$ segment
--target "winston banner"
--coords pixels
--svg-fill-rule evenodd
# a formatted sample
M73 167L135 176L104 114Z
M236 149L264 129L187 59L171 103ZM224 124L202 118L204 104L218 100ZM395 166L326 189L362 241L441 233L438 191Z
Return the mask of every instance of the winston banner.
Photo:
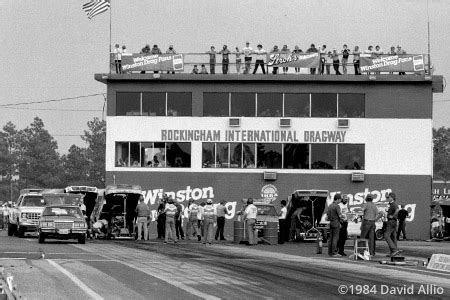
M319 67L320 61L320 57L319 53L291 53L286 55L282 55L278 53L269 55L268 66L283 67L315 68Z
M374 57L369 55L361 54L360 59L360 66L361 72L413 72L424 71L425 64L423 55L385 55Z
M182 54L147 54L127 53L123 53L121 63L123 72L142 71L182 71L184 68L184 62ZM111 57L111 72L115 72L115 64L114 55L112 52Z

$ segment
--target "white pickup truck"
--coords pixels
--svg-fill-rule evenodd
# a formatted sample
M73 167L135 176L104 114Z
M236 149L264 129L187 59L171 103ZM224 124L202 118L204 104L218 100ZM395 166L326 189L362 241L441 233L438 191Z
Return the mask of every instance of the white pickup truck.
M43 189L22 189L18 199L15 205L9 209L8 228L8 236L16 235L23 238L26 232L35 232L37 228L39 218L46 205L45 201L42 195Z

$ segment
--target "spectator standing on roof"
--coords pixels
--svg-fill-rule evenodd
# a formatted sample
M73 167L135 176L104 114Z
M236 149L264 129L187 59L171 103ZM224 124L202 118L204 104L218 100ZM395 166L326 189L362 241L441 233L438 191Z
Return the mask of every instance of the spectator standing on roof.
M360 66L360 55L361 53L359 49L359 46L355 46L355 47L352 53L353 55L353 59L354 71L355 75L361 75Z
M343 196L340 203L338 204L340 208L341 212L341 227L339 232L338 249L338 254L342 256L347 256L345 253L345 244L348 237L348 220L347 215L349 212L348 201L348 197L347 195L343 195Z
M255 74L258 68L258 66L262 66L261 67L263 74L266 74L265 69L265 59L267 54L266 50L264 50L261 44L258 44L257 48L253 53L257 54L256 55L255 66L253 73L254 74Z
M312 45L311 43L310 48L308 48L306 52L309 53L317 53L318 51L318 50L313 43ZM310 74L315 74L316 72L316 68L310 68Z
M367 50L364 51L364 54L367 56L373 57L374 53L373 46L369 45ZM372 73L368 72L366 73L369 75Z
M238 47L235 48L235 53L234 53L236 56L236 70L237 74L240 74L241 64L241 56L242 52L240 51Z
M280 52L280 56L283 58L285 58L289 57L289 56L291 52L287 45L283 45L283 47ZM287 74L289 68L287 67L283 67L283 74Z
M376 45L375 49L373 53L374 56L378 58L382 55L384 54L384 52L379 45ZM380 74L380 72L378 71L376 72L374 73L376 74Z
M341 63L342 63L343 74L347 74L347 66L348 60L350 53L350 48L349 50L346 44L345 45L344 43L343 48L341 51L342 55L342 59Z
M274 46L270 53L270 57L277 57L275 56L280 55L280 51L277 45L274 45ZM276 66L272 67L272 74L278 74L278 71L279 67L274 67Z
M252 56L253 50L250 46L250 44L247 40L246 45L242 50L243 54L244 54L245 68L243 73L245 74L249 74L251 66Z
M398 250L396 237L398 224L397 223L399 208L398 204L396 202L396 197L395 193L391 192L388 197L389 197L389 207L387 213L387 221L386 230L384 234L384 237L388 245L390 250L390 255L388 256L393 256L397 255L400 251Z
M216 213L217 227L215 235L215 240L218 240L220 237L220 240L225 240L224 233L225 219L225 215L228 215L229 213L225 205L226 203L223 199L216 207Z
M122 51L119 44L115 44L115 47L113 51L115 64L116 74L121 74L122 72L122 67L121 63L122 59Z
M398 54L396 52L395 46L392 46L391 45L390 50L388 54L390 55L394 55ZM393 73L394 72L390 72L388 73L392 75Z
M173 55L178 53L174 50L174 49L173 45L169 45L169 47L167 51L166 49L166 54L171 54ZM167 75L168 74L170 73L175 74L175 71L171 70L173 71L167 71Z
M159 46L155 44L154 46L153 44L153 47L150 52L151 54L156 55L162 54L162 53L159 47L157 47ZM159 73L159 71L157 70L155 70L154 73Z
M341 75L340 71L339 70L340 63L339 59L339 55L336 48L333 48L332 57L333 62L333 66L336 75Z
M325 70L325 66L327 53L326 47L328 46L324 45L323 45L320 50L320 59L321 63L320 68L320 74L323 75Z
M287 211L286 204L286 200L281 200L281 207L279 217L279 238L278 243L283 245L286 240L286 221Z
M340 226L341 218L341 212L340 208L338 204L341 199L341 194L335 194L333 203L328 207L327 216L328 220L330 223L330 235L328 249L328 254L331 256L337 256L337 245L339 237Z
M150 216L150 210L148 206L144 201L144 197L141 195L139 199L139 203L136 208L135 210L136 214L137 217L136 222L138 229L138 233L137 240L141 240L142 238L142 230L143 228L144 240L148 240L148 231L147 222Z
M214 224L216 221L215 209L214 208L212 199L207 199L207 201L206 205L203 210L204 228L204 235L203 244L209 243L210 245L212 242L213 230Z
M210 74L215 74L215 69L216 57L216 53L215 48L216 47L212 46L210 47L210 51L205 52L208 54L209 54L210 72Z
M329 75L331 74L331 66L333 62L332 53L331 51L328 51L327 56L326 54L325 60L326 74Z
M146 55L150 54L151 49L149 45L150 44L146 44L141 50L140 54ZM143 70L139 73L144 74L145 74L145 70Z
M302 51L297 44L294 48L294 49L292 53L297 55L301 53L302 53ZM295 67L295 72L296 74L300 74L301 69L299 67Z
M218 52L220 53L218 54L222 54L222 73L225 74L223 75L228 74L229 66L229 56L231 52L227 47L227 45L224 45L222 50Z
M175 234L175 217L177 212L177 208L174 204L174 200L170 197L168 200L164 210L166 215L165 235L165 239L164 243L168 243L169 237L170 236L174 243L178 243Z
M397 45L397 52L396 54L400 56L400 57L407 54L405 50L404 51L400 45ZM399 75L406 75L406 72L399 72Z
M248 198L247 202L247 206L244 211L243 218L246 223L246 227L248 235L248 246L258 245L257 244L257 236L255 228L254 228L256 224L257 208L253 203L253 199L252 198Z
M405 206L399 206L401 207L398 213L398 218L399 224L398 222L397 240L400 240L400 233L402 234L403 240L406 240L406 219L409 215L408 211L403 207Z

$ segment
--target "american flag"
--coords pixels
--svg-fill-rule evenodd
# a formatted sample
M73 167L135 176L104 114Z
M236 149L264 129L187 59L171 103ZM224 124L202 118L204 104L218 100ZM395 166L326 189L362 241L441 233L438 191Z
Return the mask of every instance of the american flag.
M110 0L91 0L90 2L86 3L82 6L82 8L86 13L89 19L91 19L95 16L106 11L107 11L110 6Z

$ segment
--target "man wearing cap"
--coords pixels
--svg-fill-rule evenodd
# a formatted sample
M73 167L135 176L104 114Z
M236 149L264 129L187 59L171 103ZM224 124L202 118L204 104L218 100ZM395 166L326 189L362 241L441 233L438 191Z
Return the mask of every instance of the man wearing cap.
M335 194L333 203L328 207L327 216L328 220L330 223L330 236L328 248L328 254L331 256L337 256L337 245L339 237L340 226L341 218L341 212L340 208L338 204L341 199L341 194Z
M346 241L348 237L348 233L347 229L348 225L347 214L349 212L348 203L348 195L343 195L341 202L338 204L340 208L341 212L341 227L339 232L338 249L338 254L342 256L347 256L344 250Z
M248 246L258 245L257 244L257 238L256 231L254 228L256 224L257 208L253 203L253 199L252 198L248 198L247 202L247 206L245 209L243 216L244 221L246 222L246 226L248 235Z
M397 229L397 219L399 210L399 206L396 202L396 194L392 192L388 194L389 200L389 207L387 213L387 221L386 230L384 234L384 237L389 247L390 251L390 256L395 256L400 252L397 247L397 241L396 237Z
M369 251L371 256L375 256L375 228L376 230L375 222L380 218L382 214L373 202L373 196L370 194L368 194L365 200L367 202L363 204L363 212L361 230L361 238L368 239L369 241Z
M204 232L205 230L203 244L206 244L207 241L210 245L212 242L213 230L214 224L216 221L215 210L212 204L214 204L213 203L212 199L207 199L207 201L206 205L203 210L204 226Z
M250 44L247 40L246 45L242 50L243 54L244 54L245 68L243 73L248 75L251 67L252 56L253 50L250 46Z
M263 74L266 74L265 69L265 65L264 67L265 60L267 53L263 48L261 44L258 44L257 48L254 52L256 55L255 67L253 73L254 74L255 74L258 68L258 66L261 66Z

